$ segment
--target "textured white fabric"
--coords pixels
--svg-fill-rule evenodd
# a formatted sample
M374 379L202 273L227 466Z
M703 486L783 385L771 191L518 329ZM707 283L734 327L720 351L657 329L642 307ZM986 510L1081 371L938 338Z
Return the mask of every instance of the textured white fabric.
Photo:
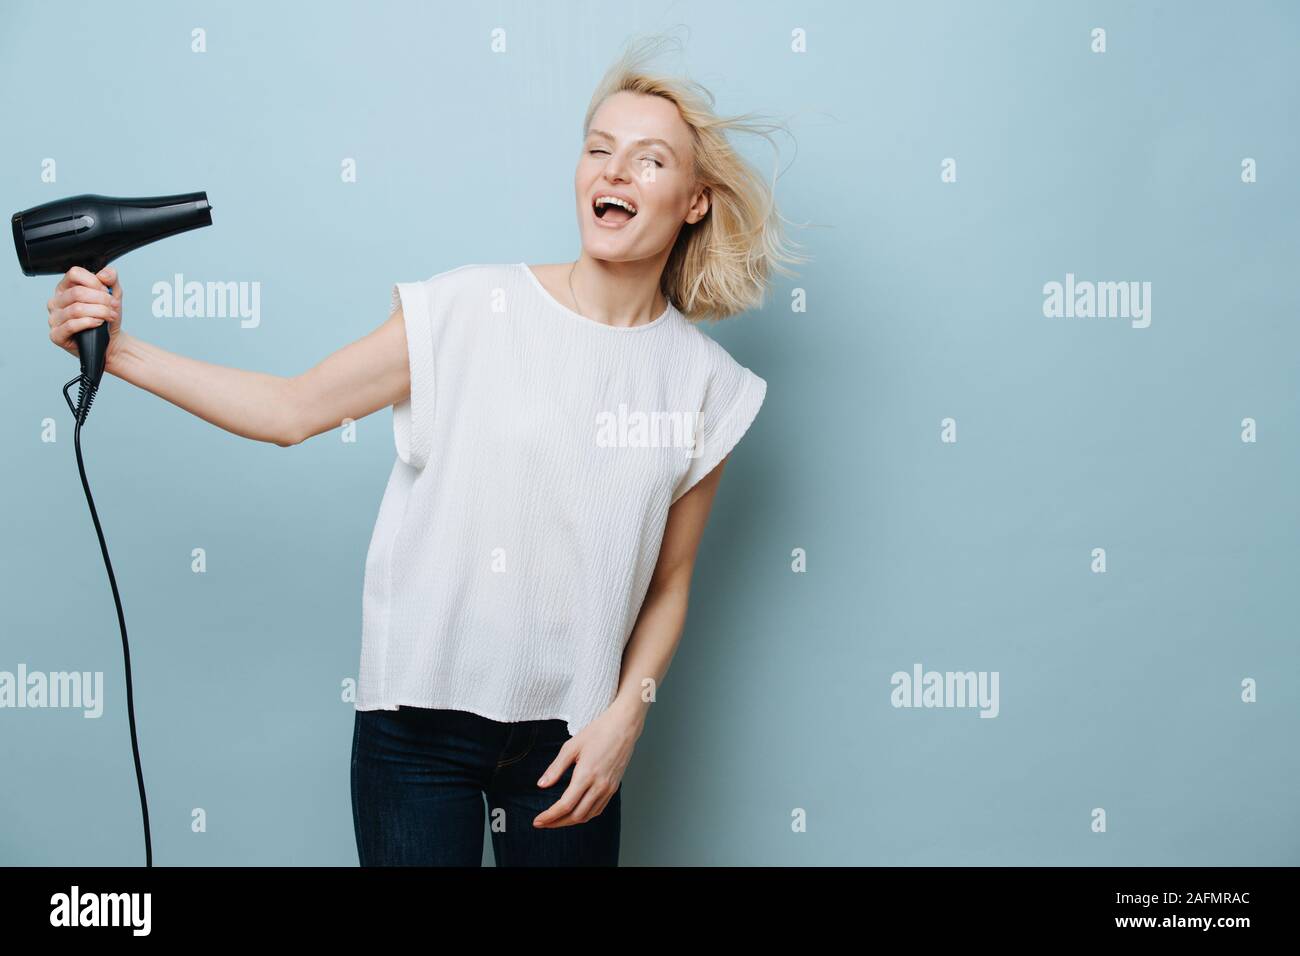
M671 306L652 323L620 329L583 317L550 295L526 264L463 265L419 282L395 284L392 304L404 311L412 394L392 408L396 458L379 510L365 564L362 640L357 710L393 709L401 705L465 710L499 721L560 718L574 735L613 702L623 655L656 564L669 507L726 456L756 418L767 384ZM693 423L695 447L685 447Z

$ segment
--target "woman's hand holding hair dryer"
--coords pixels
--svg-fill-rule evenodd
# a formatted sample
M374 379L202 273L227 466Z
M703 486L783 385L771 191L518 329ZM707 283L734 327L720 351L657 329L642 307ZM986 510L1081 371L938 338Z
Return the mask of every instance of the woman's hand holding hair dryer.
M79 355L74 336L79 332L108 322L110 335L107 356L110 361L119 344L122 296L115 269L110 266L103 269L95 276L82 267L72 267L56 286L54 294L47 303L51 341L75 356Z
M345 419L356 420L409 397L410 380L404 318L399 308L369 334L341 348L301 375L289 377L216 365L169 352L122 331L122 291L116 271L110 265L95 275L80 267L69 269L57 286L48 304L51 341L76 357L75 333L108 321L111 335L104 370L234 434L287 447L342 425Z

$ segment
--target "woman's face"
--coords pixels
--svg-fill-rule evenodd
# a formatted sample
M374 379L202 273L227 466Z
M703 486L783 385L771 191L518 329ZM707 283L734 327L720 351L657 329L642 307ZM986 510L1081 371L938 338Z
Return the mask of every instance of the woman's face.
M583 247L590 257L610 261L629 261L651 258L671 247L684 223L697 222L708 210L708 193L696 187L693 171L690 131L674 104L662 97L623 91L606 98L593 115L575 174L577 210ZM597 199L612 196L624 200L636 210L634 215L614 203L595 204Z

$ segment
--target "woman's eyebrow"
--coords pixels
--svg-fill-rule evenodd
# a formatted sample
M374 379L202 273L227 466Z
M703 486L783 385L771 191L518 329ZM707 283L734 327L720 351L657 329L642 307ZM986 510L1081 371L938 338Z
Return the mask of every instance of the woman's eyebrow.
M676 160L677 154L667 142L658 138L642 138L637 140L632 144L633 146L650 145L658 145L666 149ZM596 129L590 129L588 136L598 136L615 143L615 138L609 133L605 131Z

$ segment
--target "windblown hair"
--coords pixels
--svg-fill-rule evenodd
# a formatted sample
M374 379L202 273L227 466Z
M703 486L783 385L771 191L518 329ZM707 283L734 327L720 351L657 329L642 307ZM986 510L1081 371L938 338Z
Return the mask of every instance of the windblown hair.
M688 78L651 71L646 64L670 38L662 35L633 40L607 71L595 91L583 122L584 138L599 106L611 95L625 91L664 97L675 105L691 132L696 183L706 188L710 199L709 211L699 222L684 224L664 267L660 290L688 319L716 321L763 305L772 272L794 275L785 265L809 260L793 251L774 201L775 173L771 184L736 152L726 135L728 130L756 133L771 141L771 133L784 126L755 119L752 113L723 117L714 112L715 98L708 89Z

